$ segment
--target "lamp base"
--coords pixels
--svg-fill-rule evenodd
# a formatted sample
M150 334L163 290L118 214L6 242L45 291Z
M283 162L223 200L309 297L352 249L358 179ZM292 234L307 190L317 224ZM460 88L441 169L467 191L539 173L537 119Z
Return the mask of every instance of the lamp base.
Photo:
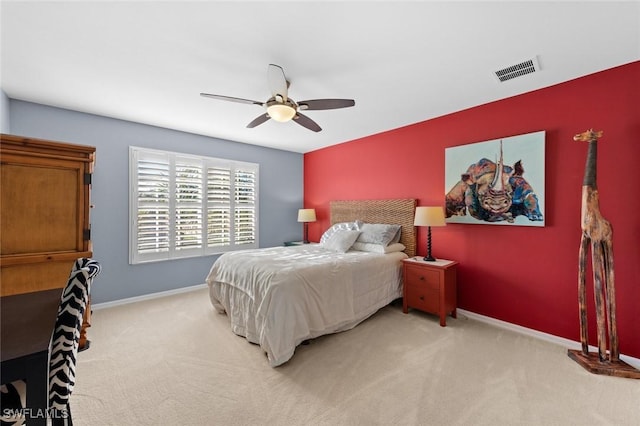
M431 251L432 245L431 230L431 226L428 226L427 248L427 253L425 257L422 259L425 261L431 262L436 260L432 255L432 249Z

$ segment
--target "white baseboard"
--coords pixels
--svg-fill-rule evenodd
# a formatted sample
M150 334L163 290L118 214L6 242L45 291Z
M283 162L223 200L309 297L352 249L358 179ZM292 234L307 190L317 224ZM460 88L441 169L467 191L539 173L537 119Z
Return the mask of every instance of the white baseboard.
M461 309L457 309L458 315L463 315L471 319L486 323L497 327L509 330L535 338L566 347L568 349L581 349L581 343L579 342L524 327L493 318L482 315ZM640 370L640 359L624 355L620 355L620 359L635 368ZM597 352L597 348L590 346L590 350Z
M208 287L206 283L200 284L171 290L154 293L108 302L96 304L92 304L92 309L96 310L134 303L146 300L148 300L194 291Z

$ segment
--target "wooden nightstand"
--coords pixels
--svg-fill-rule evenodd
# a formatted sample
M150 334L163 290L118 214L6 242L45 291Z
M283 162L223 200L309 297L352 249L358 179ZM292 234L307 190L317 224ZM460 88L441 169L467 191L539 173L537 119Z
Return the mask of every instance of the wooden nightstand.
M420 256L403 260L403 312L407 314L409 307L418 309L422 311L439 315L441 326L446 326L446 317L449 313L456 319L457 297L457 262L448 260L440 259L430 262L424 261Z

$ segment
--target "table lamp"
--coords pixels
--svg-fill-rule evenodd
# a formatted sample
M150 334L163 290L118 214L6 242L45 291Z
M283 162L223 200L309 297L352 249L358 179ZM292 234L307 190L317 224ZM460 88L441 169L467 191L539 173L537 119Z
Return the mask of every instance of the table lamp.
M446 226L443 208L439 206L429 206L425 207L416 207L415 213L414 224L416 226L428 226L427 249L427 254L424 258L424 261L433 261L437 260L432 255L431 250L432 246L431 239L431 226Z
M298 222L304 222L304 237L303 244L309 244L308 235L308 222L316 222L316 216L315 209L299 209L298 214Z

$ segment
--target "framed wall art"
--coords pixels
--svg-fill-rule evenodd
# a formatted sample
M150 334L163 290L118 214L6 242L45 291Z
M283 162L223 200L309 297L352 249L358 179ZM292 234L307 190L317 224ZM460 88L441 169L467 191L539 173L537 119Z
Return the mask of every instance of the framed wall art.
M545 223L544 193L545 187L545 131L531 133L464 145L445 149L445 214L447 223L514 225L543 227Z

